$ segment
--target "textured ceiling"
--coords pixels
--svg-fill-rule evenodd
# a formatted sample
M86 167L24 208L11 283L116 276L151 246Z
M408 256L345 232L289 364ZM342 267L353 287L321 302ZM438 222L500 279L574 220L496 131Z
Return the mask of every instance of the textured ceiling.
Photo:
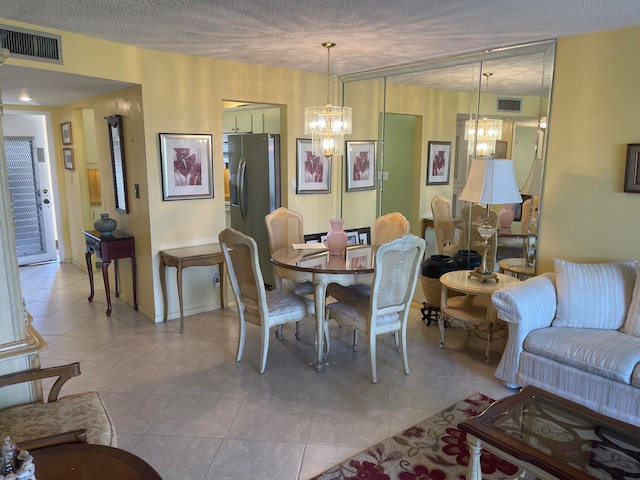
M337 42L337 46L331 52L331 72L341 75L525 42L636 25L640 25L640 5L637 0L328 0L322 2L303 0L0 0L0 17L40 26L78 33L139 47L235 61L319 72L326 72L326 51L320 44L325 41Z

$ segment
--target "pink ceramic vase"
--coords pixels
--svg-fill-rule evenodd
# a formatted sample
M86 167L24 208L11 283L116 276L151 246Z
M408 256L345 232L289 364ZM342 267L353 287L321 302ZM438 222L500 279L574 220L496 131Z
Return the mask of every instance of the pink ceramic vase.
M514 208L514 204L504 204L498 215L501 228L500 227L499 233L511 233L511 225L514 220L515 215Z
M327 235L326 242L328 248L331 256L340 256L344 255L345 250L347 243L347 234L343 231L344 219L330 219L329 221L331 228Z

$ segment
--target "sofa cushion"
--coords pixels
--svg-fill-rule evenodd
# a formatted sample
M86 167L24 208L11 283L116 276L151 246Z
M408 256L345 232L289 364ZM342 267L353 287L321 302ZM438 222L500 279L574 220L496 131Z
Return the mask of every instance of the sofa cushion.
M100 395L96 392L86 392L64 396L53 402L47 403L33 403L6 408L0 411L0 431L4 435L9 435L15 443L83 428L87 431L87 443L106 445L115 447L117 443L115 427Z
M640 362L640 338L614 330L581 329L572 327L552 327L534 330L525 338L524 349L529 352L605 377L630 385L635 366Z
M623 326L631 300L636 278L636 261L599 263L589 264L574 263L558 259L554 259L556 278L558 306L555 319L551 325L561 327L592 328L599 329L618 329Z
M640 337L640 264L636 264L636 281L632 296L632 299L625 322L621 330L626 333L639 337Z

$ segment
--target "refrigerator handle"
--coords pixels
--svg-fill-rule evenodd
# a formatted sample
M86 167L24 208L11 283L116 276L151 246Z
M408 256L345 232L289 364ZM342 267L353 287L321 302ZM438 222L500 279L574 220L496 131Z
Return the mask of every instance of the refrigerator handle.
M246 206L244 201L245 197L245 179L246 163L244 159L240 159L239 167L238 172L238 202L240 211L243 219L246 220Z

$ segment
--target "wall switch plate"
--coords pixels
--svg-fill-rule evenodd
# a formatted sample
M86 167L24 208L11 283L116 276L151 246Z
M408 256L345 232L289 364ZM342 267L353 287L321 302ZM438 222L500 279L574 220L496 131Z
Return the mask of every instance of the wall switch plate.
M220 287L220 282L221 282L219 269L217 265L216 265L212 267L211 273L211 277L213 285L217 288Z
M134 184L134 191L135 197L139 199L140 197L140 193L139 184L135 183L137 184Z

